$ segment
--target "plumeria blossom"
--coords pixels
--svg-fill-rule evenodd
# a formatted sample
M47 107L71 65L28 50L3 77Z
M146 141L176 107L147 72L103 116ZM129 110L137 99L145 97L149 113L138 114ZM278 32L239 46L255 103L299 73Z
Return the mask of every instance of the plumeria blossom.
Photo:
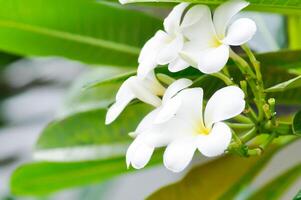
M150 71L145 78L141 78L136 76L133 76L127 79L121 86L117 93L115 102L109 109L106 116L106 124L109 124L113 122L133 99L138 99L155 107L161 106L161 98L158 96L163 96L165 91L165 87L161 85L159 81L157 80L153 71Z
M190 65L179 56L179 52L183 49L186 37L183 33L182 29L195 26L194 25L200 19L201 15L197 15L189 9L183 17L184 10L190 5L187 3L181 3L173 8L171 12L164 21L164 27L165 31L159 30L144 46L141 51L138 61L139 62L138 73L137 71L138 76L144 77L148 72L152 70L158 65L168 65L170 71L179 71L188 67Z
M187 27L184 33L189 41L185 43L183 50L180 54L184 60L190 63L194 67L198 68L201 72L209 74L220 71L226 64L229 58L230 46L239 46L249 41L255 33L257 29L255 22L253 20L246 18L242 18L235 20L230 26L229 24L231 20L235 15L249 4L248 2L241 0L232 0L220 5L215 11L212 19L210 10L208 6L202 5L194 6L191 10L192 13L196 13L203 16L201 18L194 26Z
M202 88L190 88L184 89L177 93L166 101L167 106L169 101L178 102L174 104L174 108L170 108L166 109L164 104L154 110L145 117L138 126L135 132L136 138L127 150L126 159L128 167L131 165L137 169L143 168L149 161L153 153L155 148L167 146L164 155L164 165L170 170L174 172L180 172L190 163L196 150L200 151L204 156L211 157L221 155L227 148L231 141L232 135L230 128L223 121L231 118L241 113L245 107L244 94L242 90L235 86L228 86L217 91L208 101L203 116L203 92ZM169 110L173 110L173 116L165 118L158 117L163 115Z

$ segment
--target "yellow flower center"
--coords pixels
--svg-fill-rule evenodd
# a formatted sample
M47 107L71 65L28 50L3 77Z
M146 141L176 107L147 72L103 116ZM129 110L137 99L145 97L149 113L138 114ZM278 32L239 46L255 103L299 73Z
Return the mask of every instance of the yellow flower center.
M203 123L199 123L196 129L197 134L208 135L209 135L209 134L211 130L210 128L206 128Z
M212 47L216 48L220 46L221 44L222 46L222 43L218 38L214 37L212 41Z

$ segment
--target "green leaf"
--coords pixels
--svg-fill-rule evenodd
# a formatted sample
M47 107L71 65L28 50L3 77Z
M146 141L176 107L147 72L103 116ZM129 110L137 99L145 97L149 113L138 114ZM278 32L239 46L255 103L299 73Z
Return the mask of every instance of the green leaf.
M301 189L298 194L295 196L293 200L300 200L301 198Z
M227 199L237 199L247 188L249 183L253 180L255 176L265 165L271 158L275 151L272 151L260 157L255 157L245 158L234 156L228 156L220 158L200 166L193 169L180 181L171 185L164 187L153 194L147 200L163 199L176 200L193 200L201 198L206 200Z
M300 111L296 113L293 119L292 130L293 128L293 133L296 135L301 135L301 111Z
M266 88L272 87L279 83L292 79L301 74L301 50L288 51L284 51L259 54L256 56L261 63L262 68L262 72L264 79ZM183 77L194 79L202 79L196 84L193 86L199 86L204 88L205 90L206 97L209 97L214 91L225 85L221 81L216 78L209 75L205 75L193 68L189 68L180 72L175 73L171 73L164 67L156 68L156 72L166 74L176 79ZM269 97L275 97L278 104L299 104L301 96L301 90L297 88L294 88L296 83L293 83L288 86L291 90L282 92L276 91L272 94L269 94ZM134 72L124 74L109 78L105 80L101 79L97 80L86 86L87 89L101 87L110 83L121 83L131 75L134 75ZM243 78L240 73L234 65L234 63L230 61L228 64L231 74L236 82L239 83ZM201 78L202 75L205 78Z
M287 26L288 40L289 48L292 49L300 49L301 47L300 30L301 32L301 16L299 15L291 15L287 17Z
M297 0L283 0L279 1L261 0L262 1L254 0L247 1L251 3L249 7L247 9L251 10L260 11L276 12L280 13L289 14L295 14L300 15L301 9L301 2ZM177 3L184 2L189 2L194 3L211 5L215 6L225 2L228 0L213 0L215 1L209 0L129 0L126 2L130 3L141 2L173 2Z
M88 85L93 85L96 81L105 81L111 77L116 77L122 74L128 74L132 69L125 68L109 67L102 67L100 68L94 68L83 74L74 81L71 88L68 92L63 105L59 112L59 117L61 118L76 113L81 112L103 108L107 108L110 104L114 102L116 94L122 82L121 81L109 82L106 84L100 85L97 87L91 87ZM86 89L87 85L90 89Z
M26 164L18 168L12 175L10 184L12 193L18 195L43 195L63 189L72 187L101 182L118 175L130 172L133 170L126 170L125 158L121 157L104 160L85 162L57 163L45 162L41 162ZM162 154L158 152L154 154L154 155L149 166L160 162Z
M286 81L282 83L280 83L265 90L267 92L283 92L283 91L295 88L301 87L301 76L298 76L290 80Z
M247 200L251 200L266 199L280 200L282 196L286 191L301 175L301 164L292 168L286 172L275 178L275 179L268 183L248 198L247 199Z
M116 83L120 83L124 81L130 77L136 75L136 70L134 70L126 73L120 74L117 75L109 78L103 79L99 79L91 82L83 86L83 90L90 89L97 87L98 87L109 84Z
M141 47L161 26L161 20L137 11L124 9L117 5L100 2L96 3L92 1L79 0L75 1L71 0L53 0L49 1L39 0L27 0L26 2L21 0L12 0L10 1L0 0L0 49L5 51L28 56L61 56L93 64L116 66L137 66L137 58Z
M15 61L19 59L20 59L20 57L15 55L10 54L2 52L0 52L0 68L2 68Z
M127 147L132 139L127 134L135 130L138 124L145 115L150 111L150 107L144 104L137 104L128 107L116 121L110 125L105 125L105 121L106 109L93 110L72 115L63 119L58 120L51 123L43 130L38 140L34 154L35 158L40 160L57 161L67 161L90 160L109 158L117 156L124 155Z

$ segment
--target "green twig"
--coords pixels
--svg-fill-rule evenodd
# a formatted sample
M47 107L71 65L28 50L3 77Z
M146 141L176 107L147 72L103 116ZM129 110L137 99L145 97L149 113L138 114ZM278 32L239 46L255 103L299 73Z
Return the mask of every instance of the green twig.
M241 141L244 143L245 143L251 140L255 137L257 136L257 131L255 126L254 128L253 128L246 133L241 137Z
M216 72L218 73L210 74L213 76L218 78L223 81L226 85L234 85L234 83L229 77L224 74L220 72Z

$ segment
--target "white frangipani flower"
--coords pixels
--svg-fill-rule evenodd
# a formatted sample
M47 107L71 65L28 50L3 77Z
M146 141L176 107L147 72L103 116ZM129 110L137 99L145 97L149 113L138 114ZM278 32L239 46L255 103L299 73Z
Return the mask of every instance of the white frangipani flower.
M164 155L164 165L170 170L174 172L180 172L189 164L193 157L194 153L197 149L204 155L208 157L217 156L224 153L230 143L232 136L230 128L223 121L231 118L241 113L245 107L244 94L242 90L235 86L228 86L217 91L209 100L206 106L203 118L203 92L202 88L194 88L184 89L169 99L178 102L175 106L173 117L168 117L168 120L162 118L162 120L158 119L161 113L166 111L163 104L145 117L139 125L136 131L136 138L128 149L126 156L127 166L131 165L137 169L143 168L148 163L155 148L167 146Z
M169 71L179 71L188 67L190 65L182 59L179 55L179 53L183 48L185 41L185 37L182 32L182 29L185 28L192 27L200 19L201 15L191 13L189 9L183 18L184 11L188 7L189 3L181 3L173 8L171 12L164 21L164 27L165 31L159 30L144 46L141 51L138 61L139 62L138 73L137 71L138 76L144 77L148 72L152 70L158 65L164 65L169 64Z
M248 2L241 0L231 0L219 6L215 11L212 19L209 7L202 5L194 6L191 10L191 12L197 13L202 16L194 26L186 28L183 32L189 41L185 43L183 50L180 54L183 59L191 64L192 66L197 68L204 73L214 73L220 71L226 64L229 58L230 46L239 46L249 41L255 33L257 29L255 22L253 20L246 18L241 18L236 20L229 26L231 19L242 9L249 5Z
M165 91L165 87L160 84L158 80L157 80L153 71L151 70L145 78L141 78L136 76L133 76L127 79L121 86L116 95L116 101L109 109L106 116L106 124L109 124L115 120L129 103L134 99L138 99L155 107L161 106L161 99L157 96L163 96Z

